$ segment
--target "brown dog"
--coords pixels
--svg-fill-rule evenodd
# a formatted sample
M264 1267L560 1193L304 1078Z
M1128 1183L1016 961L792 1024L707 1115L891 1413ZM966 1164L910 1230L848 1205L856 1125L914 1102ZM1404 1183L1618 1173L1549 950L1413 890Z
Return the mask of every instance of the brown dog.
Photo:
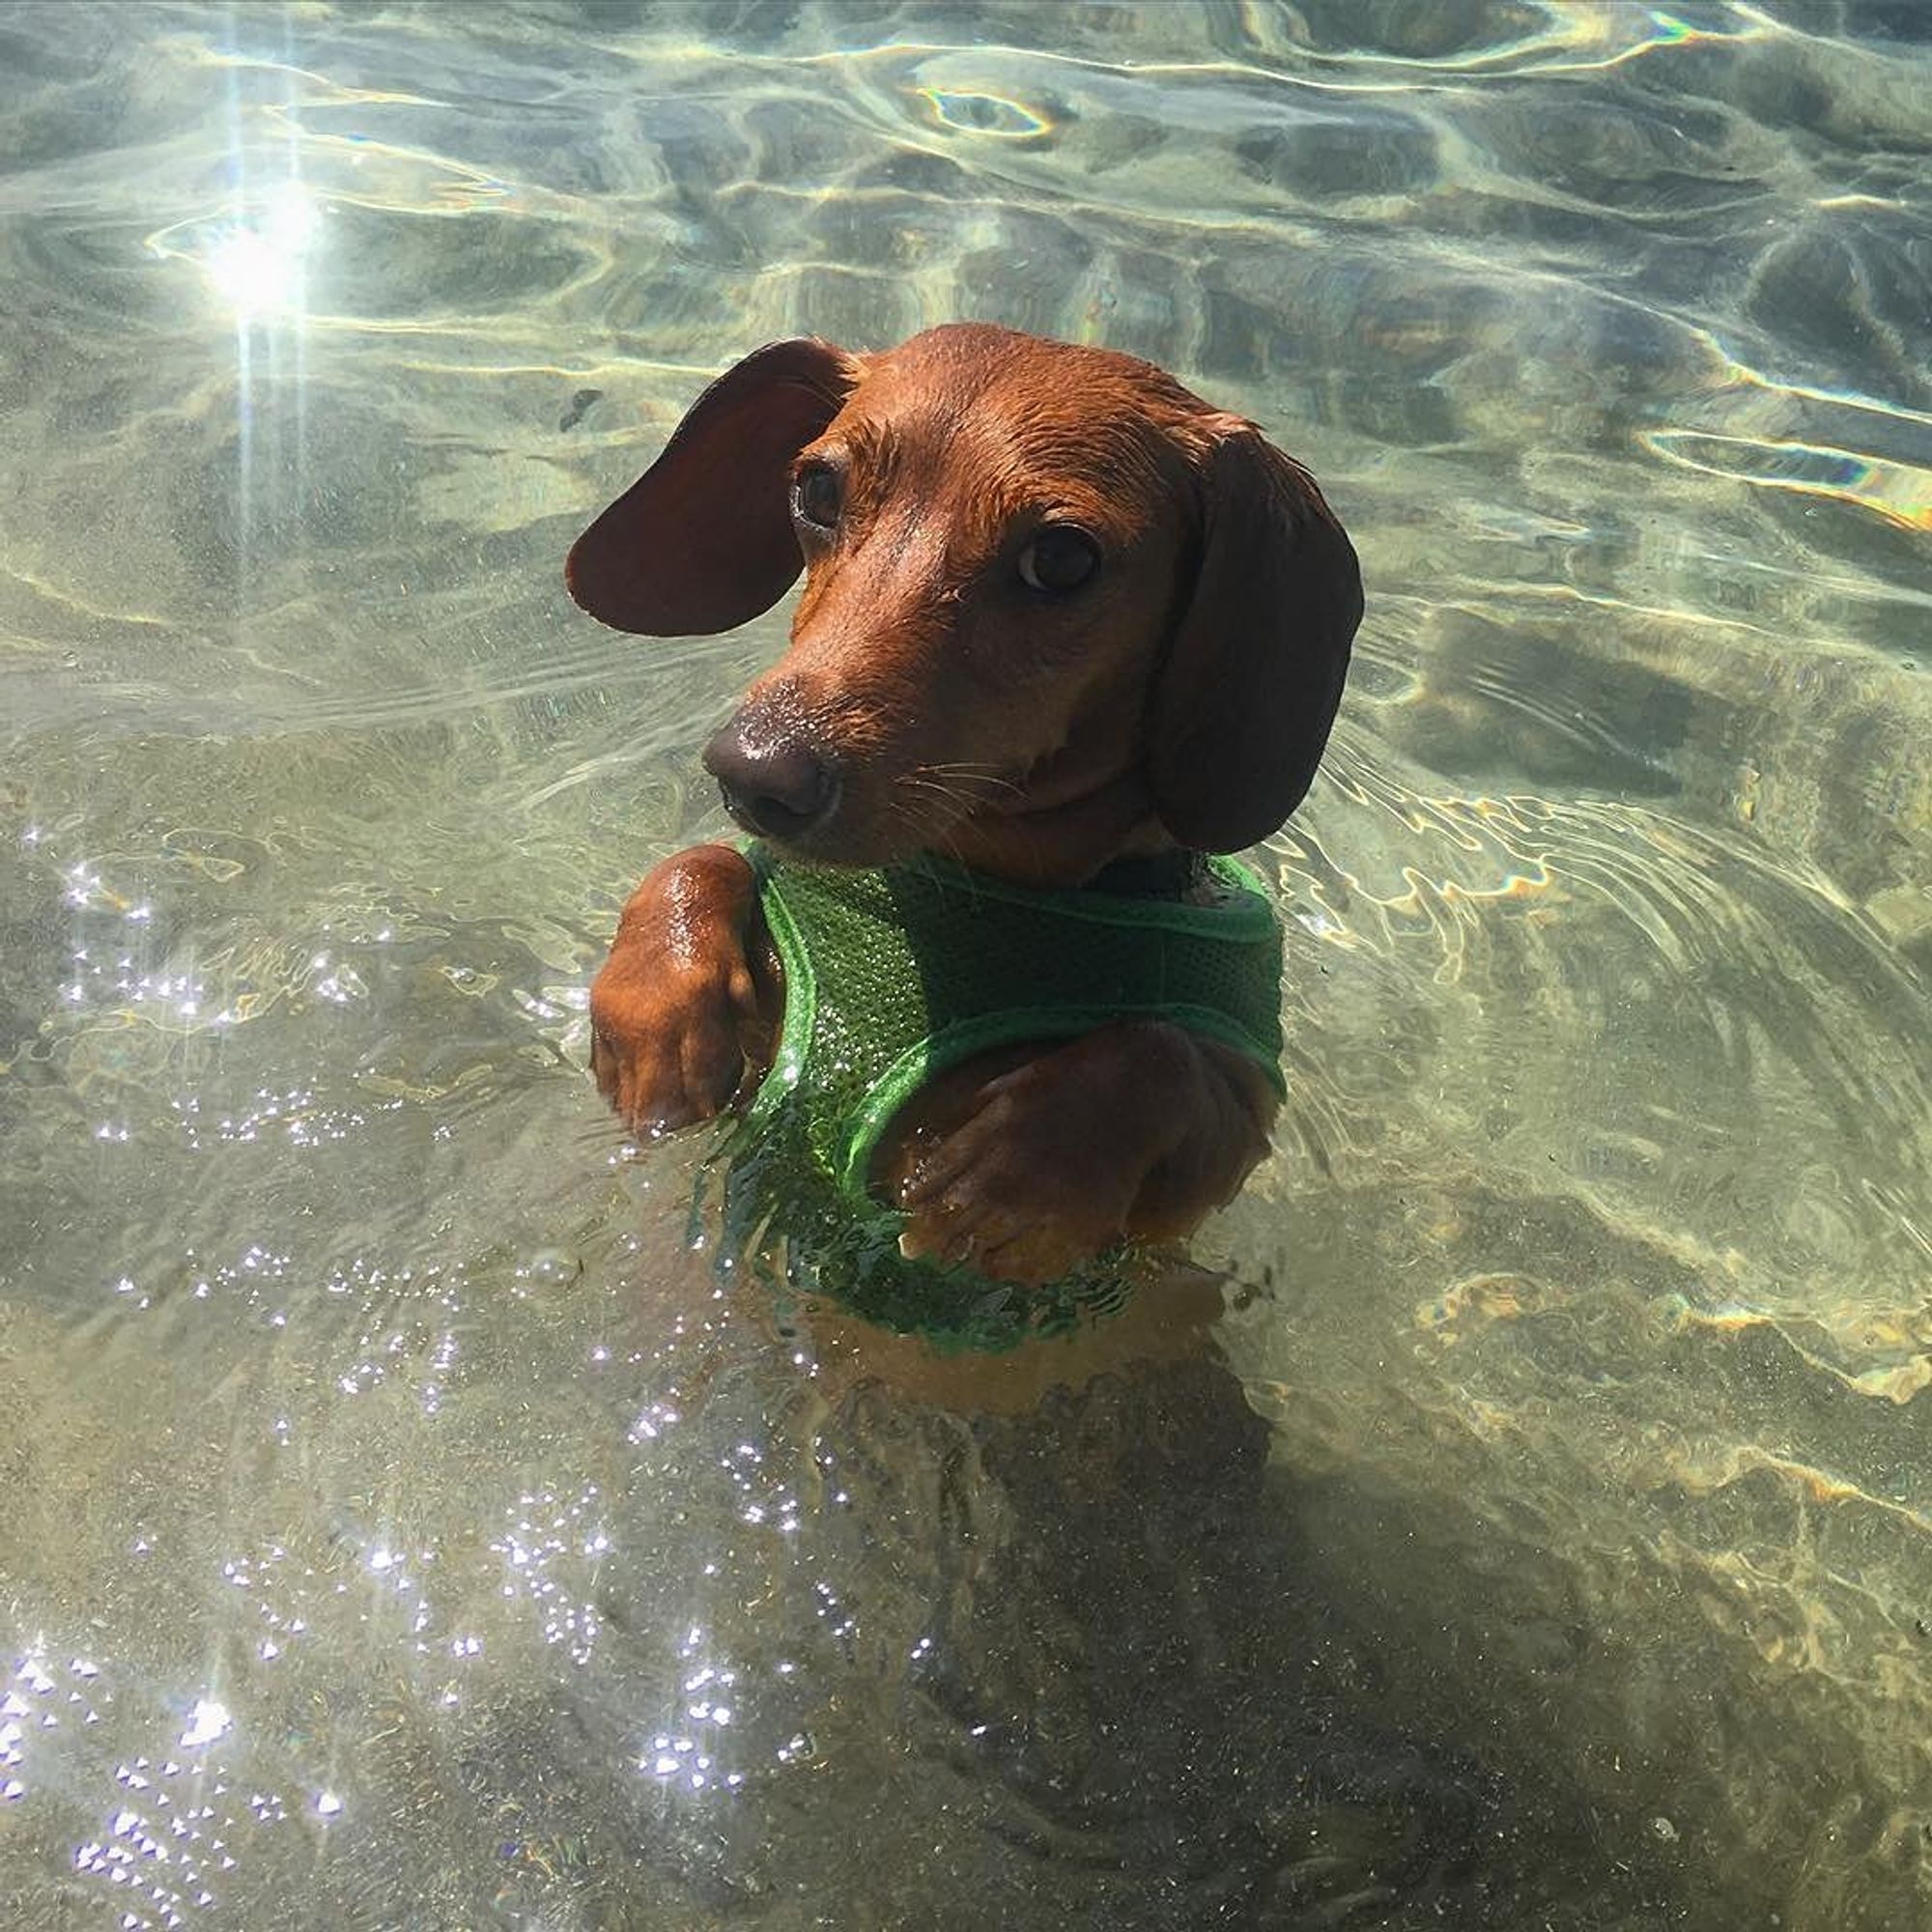
M817 867L880 867L937 851L983 875L1028 887L1079 888L1121 860L1241 849L1278 828L1307 792L1333 721L1363 600L1355 554L1310 476L1244 420L1214 409L1144 361L980 325L932 329L885 354L855 355L812 338L776 342L744 358L699 397L656 464L582 535L569 559L572 595L604 623L658 637L723 632L762 613L807 570L788 647L704 752L733 817L778 852ZM869 1171L907 1214L902 1250L1013 1283L1046 1282L1120 1240L1175 1239L1234 1195L1265 1150L1277 1094L1251 1060L1182 1025L1131 1017L1067 1038L1003 1047L944 1069L893 1121ZM663 1132L716 1115L764 1077L784 1004L783 975L761 915L753 867L735 848L706 844L664 861L634 892L590 997L599 1086L634 1128Z

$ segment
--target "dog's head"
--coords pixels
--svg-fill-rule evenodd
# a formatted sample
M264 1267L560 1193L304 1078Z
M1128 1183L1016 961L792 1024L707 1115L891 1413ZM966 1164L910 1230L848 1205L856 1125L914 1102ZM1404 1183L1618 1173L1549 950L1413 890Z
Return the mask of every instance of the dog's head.
M654 466L580 537L569 561L569 586L582 608L613 627L659 636L723 632L762 613L806 571L788 651L752 689L704 754L739 822L810 860L874 865L934 848L1007 876L1071 884L1122 852L1171 843L1222 852L1250 844L1281 825L1307 791L1331 727L1363 599L1354 551L1309 475L1241 419L1211 408L1155 367L1126 356L972 324L935 328L884 355L857 355L812 338L775 342L746 357L700 395Z

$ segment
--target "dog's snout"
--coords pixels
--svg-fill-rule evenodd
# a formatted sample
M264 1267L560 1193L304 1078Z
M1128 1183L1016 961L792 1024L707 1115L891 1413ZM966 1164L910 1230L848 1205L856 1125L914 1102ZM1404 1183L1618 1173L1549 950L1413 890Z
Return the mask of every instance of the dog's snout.
M704 750L703 764L718 781L727 809L738 823L759 836L795 840L826 823L837 809L839 793L838 776L810 747L791 735L767 738L748 732L742 719L735 719L717 733Z

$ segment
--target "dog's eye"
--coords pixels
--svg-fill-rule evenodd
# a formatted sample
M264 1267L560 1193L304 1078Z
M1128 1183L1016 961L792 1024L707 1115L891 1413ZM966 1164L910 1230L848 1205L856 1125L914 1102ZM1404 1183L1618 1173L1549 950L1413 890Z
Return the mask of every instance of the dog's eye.
M842 490L838 472L828 465L816 464L802 469L794 480L793 500L796 513L805 522L822 529L830 529L836 526L841 509Z
M1100 562L1098 548L1092 538L1076 527L1061 526L1044 528L1023 549L1018 559L1018 575L1029 588L1051 595L1064 595L1078 589L1094 576Z

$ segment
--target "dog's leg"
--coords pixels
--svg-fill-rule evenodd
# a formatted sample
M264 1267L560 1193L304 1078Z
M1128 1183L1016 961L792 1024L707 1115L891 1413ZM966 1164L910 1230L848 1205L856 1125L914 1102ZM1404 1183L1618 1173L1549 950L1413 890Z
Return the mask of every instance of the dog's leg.
M757 909L755 875L743 855L727 846L705 844L666 860L644 878L626 904L609 957L591 985L592 1068L602 1092L635 1131L656 1133L679 1128L718 1114L767 1065L781 1010L783 986Z
M911 1213L902 1247L946 1264L965 1263L994 1278L1030 1284L1051 1280L1123 1238L1151 1241L1179 1238L1232 1196L1265 1151L1276 1100L1269 1082L1240 1056L1166 1022L1120 1021L1002 1070L937 1084L930 1108L914 1103L923 1120L887 1150L882 1165L887 1191Z

